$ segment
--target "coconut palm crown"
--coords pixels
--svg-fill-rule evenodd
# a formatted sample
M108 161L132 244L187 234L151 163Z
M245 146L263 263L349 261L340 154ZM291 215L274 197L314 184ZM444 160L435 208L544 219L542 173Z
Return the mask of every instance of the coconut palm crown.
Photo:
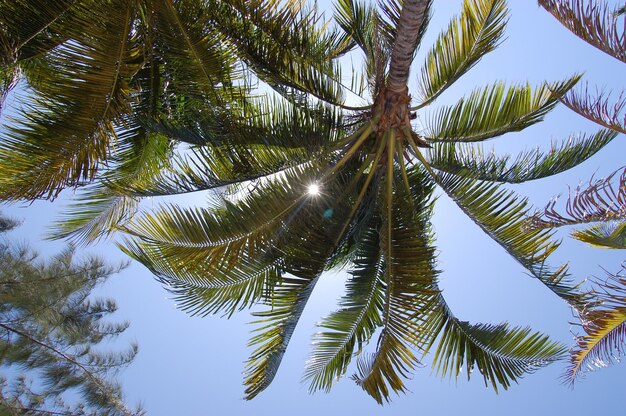
M408 90L411 63L427 26L431 2L422 0L384 0L375 6L353 0L337 0L334 20L345 35L330 38L337 41L315 43L321 56L334 57L351 50L362 53L364 62L363 76L348 88L325 63L304 55L292 63L255 71L280 94L250 98L243 107L213 101L213 110L187 113L177 122L160 123L159 139L189 143L183 151L160 159L166 161L141 181L102 180L99 184L118 199L135 201L144 197L214 190L208 208L185 208L170 202L132 216L127 204L118 204L110 198L76 204L64 232L74 232L89 240L103 234L102 224L126 234L119 247L151 270L174 295L180 306L194 315L230 314L254 305L258 326L250 344L256 347L245 366L246 399L252 398L271 385L296 325L317 282L329 269L348 269L346 292L337 311L322 320L304 376L312 390L327 390L347 371L353 356L359 355L353 380L378 402L388 401L392 392L405 392L405 380L428 352L434 352L433 365L439 374L458 377L464 367L469 378L476 368L488 386L506 389L521 376L561 357L563 348L540 333L506 324L471 324L456 317L439 290L434 235L431 224L437 188L450 197L462 211L545 286L576 309L585 307L588 296L571 283L566 266L550 267L546 259L557 247L550 230L526 230L528 202L503 186L554 175L583 162L615 137L615 133L604 129L593 135L570 138L546 151L526 151L514 158L486 153L476 143L521 130L542 120L579 78L532 86L495 84L476 89L454 105L435 108L420 126L415 123L417 113L432 105L441 94L501 42L507 20L507 9L504 0L465 0L462 11L437 38L417 76L417 90ZM358 108L345 104L343 97L354 91L368 104ZM363 352L373 336L377 337L373 353ZM256 7L276 3L258 1ZM246 55L250 66L257 61Z
M537 86L496 84L476 89L453 106L437 108L421 127L413 124L416 112L432 104L444 91L500 43L507 20L507 8L503 0L464 1L463 10L438 37L418 75L417 90L411 95L408 89L409 70L428 21L430 1L383 1L376 7L348 0L336 2L336 22L350 37L351 46L364 55L364 77L370 104L358 109L317 99L310 93L306 100L292 95L280 103L282 118L270 135L258 140L251 131L245 140L222 146L206 146L188 162L197 168L163 177L153 192L216 188L227 180L233 184L206 208L185 208L169 203L131 220L124 228L129 235L121 249L148 267L173 292L181 307L194 314L231 313L252 305L266 305L266 310L254 312L260 325L250 343L256 347L246 366L246 398L254 397L271 383L308 299L325 270L347 267L349 275L339 309L324 319L313 339L314 348L304 372L312 390L329 389L346 371L354 354L360 354L353 380L379 402L388 400L391 392L405 391L404 382L424 354L434 350L434 367L443 375L458 376L464 366L469 376L476 367L488 385L506 388L525 373L561 357L561 346L527 328L513 328L505 324L470 324L457 318L446 303L439 286L433 232L430 225L436 188L441 189L482 229L543 284L575 308L584 307L587 297L569 282L566 267L549 267L545 260L557 247L549 231L526 231L524 219L529 209L526 200L503 188L503 183L519 183L555 174L579 164L611 140L616 134L605 130L558 145L544 153L538 150L520 154L514 159L487 154L473 144L525 128L542 120L579 78ZM378 336L374 353L361 352L374 334ZM270 167L274 160L290 160L278 169Z

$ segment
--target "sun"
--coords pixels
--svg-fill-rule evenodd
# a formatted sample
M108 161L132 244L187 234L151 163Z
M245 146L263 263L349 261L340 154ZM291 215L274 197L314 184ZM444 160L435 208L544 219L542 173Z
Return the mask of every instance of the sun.
M316 196L319 195L320 192L320 188L318 184L314 183L312 184L310 184L307 189L308 194L312 196Z

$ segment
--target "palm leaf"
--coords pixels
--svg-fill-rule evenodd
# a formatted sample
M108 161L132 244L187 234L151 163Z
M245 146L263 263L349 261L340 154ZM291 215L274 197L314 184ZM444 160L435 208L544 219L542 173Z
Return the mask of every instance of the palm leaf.
M529 213L529 208L526 200L520 200L513 191L503 190L499 184L483 182L450 174L444 174L439 177L438 182L443 189L462 210L467 215L486 233L501 246L536 278L556 294L574 307L579 309L585 307L587 295L579 291L577 285L572 285L569 281L566 265L553 269L546 264L547 257L558 247L558 243L551 241L553 233L545 230L528 230L526 218Z
M367 343L375 331L382 323L380 315L384 294L384 289L382 281L383 265L379 253L379 239L377 227L368 228L352 261L354 265L350 273L350 277L346 285L346 293L339 303L340 309L324 319L319 325L325 331L316 333L313 338L314 350L307 361L304 379L310 381L310 391L322 389L329 391L335 381L345 373L350 362L355 348L361 351L363 344Z
M624 90L620 93L615 102L610 103L610 93L606 94L603 92L596 93L594 97L590 93L586 85L584 91L579 92L571 91L567 94L561 97L561 101L569 108L586 118L596 123L614 131L621 133L626 134L626 114L623 114L626 107L626 98Z
M422 320L432 305L433 298L438 292L433 286L437 272L434 267L435 249L429 243L431 230L428 222L432 211L432 194L428 193L415 207L407 201L407 195L399 190L391 192L390 185L394 182L387 175L387 185L380 188L385 189L381 212L385 219L380 230L380 248L383 256L386 293L382 311L383 328L378 341L377 350L371 357L359 360L356 373L353 377L357 384L381 404L383 400L389 401L390 390L400 392L406 390L402 379L407 377L418 362L412 350L414 345L420 345L420 338L425 336ZM432 183L419 171L413 171L412 182L417 189L433 191Z
M599 283L599 298L602 302L597 306L581 315L582 326L586 334L578 337L576 344L570 355L570 365L563 377L566 382L573 383L577 377L586 370L592 370L610 365L622 355L626 341L626 280L623 273L624 269L622 265L622 270L615 274L608 273L608 279Z
M289 88L308 93L331 103L340 104L343 99L340 70L338 64L332 60L346 50L347 40L335 32L327 28L315 10L305 10L302 2L296 1L278 2L252 1L235 1L228 4L221 2L212 4L210 12L212 16L212 24L225 36L236 52L251 68L259 78L286 95L290 95Z
M574 34L593 46L621 61L626 63L626 45L623 27L619 23L616 16L611 12L606 4L596 4L579 0L539 0L538 3L554 16L558 21Z
M524 151L513 159L508 155L501 156L491 152L487 153L483 147L451 143L439 144L434 144L430 152L430 163L435 169L465 177L494 182L519 183L551 176L560 173L578 165L595 154L616 137L617 133L604 129L588 137L584 134L578 137L572 137L560 143L552 143L551 148L545 152L539 149Z
M74 196L72 204L64 210L63 214L53 226L49 238L56 239L69 237L76 243L90 243L109 236L115 231L126 224L131 217L138 211L138 198L129 195L131 189L137 187L145 187L159 179L162 170L168 167L170 154L170 144L167 138L160 135L150 134L143 137L141 133L119 138L124 139L112 163L118 165L103 174L100 182L85 188Z
M444 91L480 60L483 56L496 48L503 34L508 12L504 0L485 0L473 1L465 0L461 16L452 20L447 30L440 34L435 44L428 54L418 82L418 108L424 107L435 99Z
M215 261L213 253L209 252L203 259L200 250L194 250L194 261L182 266L178 260L181 256L180 250L172 252L167 245L135 240L126 240L120 248L129 256L146 266L171 293L178 307L194 316L203 316L219 313L229 317L235 312L252 306L262 298L267 297L277 283L281 281L281 259L272 259L259 256L252 258L245 252L239 253L238 262L234 265ZM188 249L187 260L191 257Z
M253 323L264 325L254 331L259 333L251 339L249 345L258 346L246 363L245 377L246 393L245 399L249 400L253 398L270 385L277 372L293 332L319 277L312 279L289 277L283 278L280 285L273 290L272 307L269 311L255 313L257 317L264 318Z
M591 245L602 248L622 249L626 249L626 221L611 221L613 222L602 223L593 225L585 229L579 230L572 231L572 237Z
M619 170L612 173L605 179L591 180L586 187L578 186L575 192L568 197L564 214L559 213L556 209L557 199L553 200L541 211L536 212L529 220L529 225L534 229L551 228L572 225L626 219L626 170L622 171L617 183L613 183L614 178L619 174Z
M338 139L336 126L341 122L339 115L331 109L324 107L314 107L305 111L281 100L268 99L253 112L237 121L214 120L200 119L194 123L196 127L178 127L160 123L152 128L178 141L183 140L198 144L192 150L173 157L170 169L163 170L151 183L140 183L130 188L133 194L145 196L168 195L218 188L227 185L251 181L296 167L310 160L313 154L323 156ZM213 122L220 124L217 128L213 126Z
M211 23L211 8L203 2L196 0L179 2L156 2L151 4L151 12L156 15L155 24L158 43L164 45L157 51L174 73L168 80L168 89L177 96L177 107L181 97L207 101L214 105L205 105L201 107L210 113L216 113L219 105L232 104L233 98L239 98L240 91L232 86L242 75L241 69L237 67L233 51L227 47L225 36L215 29Z
M276 247L284 260L284 271L288 273L277 286L273 288L271 295L266 301L272 309L254 314L265 319L255 322L264 326L256 330L258 334L251 339L250 344L258 346L246 364L246 399L252 399L270 384L276 373L295 327L317 281L336 251L346 229L345 223L351 221L349 213L350 201L354 198L353 191L345 188L355 172L347 172L336 177L336 182L328 182L324 184L324 191L335 205L331 216L324 215L325 207L313 199L301 209L288 225L289 229L284 234L284 240ZM341 194L344 200L338 199Z
M439 305L430 318L431 340L425 349L425 354L433 346L439 333L439 340L433 360L433 368L443 376L449 375L457 378L462 371L466 371L469 380L475 366L484 378L486 387L490 384L497 393L499 385L506 389L524 375L561 358L564 351L562 346L539 333L531 333L530 328L511 328L505 323L497 325L481 324L474 325L459 320L452 314L442 297Z
M53 2L48 2L44 0L16 0L14 1L2 1L1 6L3 13L3 29L0 33L0 63L3 67L13 62L20 61L48 51L65 39L58 31L59 25L70 13L77 0L61 0Z
M128 100L130 92L127 79L137 70L130 27L135 12L134 3L119 0L117 5L111 6L82 5L67 26L76 25L71 33L72 40L51 51L56 63L55 71L45 84L39 83L30 104L26 106L19 119L5 129L0 148L0 159L6 168L0 186L5 199L55 197L64 187L94 178L101 163L106 160L110 146L114 145L117 133L115 127L130 110ZM96 34L83 31L86 16L102 23L91 28ZM91 62L102 62L98 67L91 66Z
M558 103L558 99L569 90L580 78L574 77L566 81L553 84L544 84L533 90L529 85L511 87L507 89L504 84L499 82L487 87L473 91L468 98L463 98L454 106L442 108L431 116L426 123L425 135L428 140L435 141L451 141L472 142L481 141L511 132L520 131L542 120L545 115Z

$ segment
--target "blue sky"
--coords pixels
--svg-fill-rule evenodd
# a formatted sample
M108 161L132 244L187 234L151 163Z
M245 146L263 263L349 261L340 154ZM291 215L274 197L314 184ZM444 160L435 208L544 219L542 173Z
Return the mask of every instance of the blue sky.
M380 407L346 376L330 393L308 394L307 386L300 382L316 321L332 311L342 293L344 274L327 274L319 284L303 315L275 380L267 390L251 402L243 401L243 363L251 351L246 347L252 319L246 310L228 320L218 317L192 318L177 310L167 293L141 265L133 264L121 274L112 279L102 291L117 300L120 308L117 317L132 322L125 337L138 341L141 351L135 363L120 376L130 403L141 401L151 415L205 415L229 412L235 416L270 413L277 415L366 414L451 414L455 413L497 415L623 413L626 367L622 364L590 374L572 389L559 383L566 363L558 363L527 376L509 390L496 394L486 387L478 374L469 383L463 375L457 382L433 375L428 355L408 385L411 392L395 398L391 404ZM433 222L437 236L438 258L444 295L458 317L474 323L508 321L516 325L529 325L571 346L572 316L566 305L527 275L522 268L486 236L449 201L441 195ZM511 14L506 41L440 98L436 104L450 103L474 88L498 80L514 83L562 80L575 73L585 72L585 79L591 85L618 91L626 87L625 66L573 36L534 1L509 1ZM553 196L594 176L601 177L623 165L626 147L623 134L583 165L558 176L514 187L539 208ZM576 132L595 132L597 127L561 106L547 117L545 121L522 132L496 139L493 143L498 152L513 152L528 147L548 147L551 140L561 140ZM555 264L569 260L575 277L603 276L601 266L616 272L624 258L623 252L592 249L571 240L563 233L564 242L551 261ZM53 203L40 201L28 207L13 206L2 208L5 213L24 219L24 225L13 235L36 243L46 231L46 226L62 208L63 198ZM460 11L460 0L435 1L433 18L417 58L412 79L436 35L446 26L451 16ZM113 245L101 244L89 251L114 260L124 258ZM60 243L37 243L44 254L57 250ZM194 196L199 204L204 203L204 196ZM322 1L319 7L328 7L328 1Z

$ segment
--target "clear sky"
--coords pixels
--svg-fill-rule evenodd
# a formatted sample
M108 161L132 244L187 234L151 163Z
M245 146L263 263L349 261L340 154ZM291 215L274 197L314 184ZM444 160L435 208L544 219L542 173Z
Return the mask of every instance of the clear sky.
M622 414L626 404L626 367L622 364L590 374L572 389L559 383L566 363L557 363L526 377L507 391L497 394L485 387L478 373L469 383L463 375L458 381L442 379L432 373L428 355L408 385L411 392L394 398L393 403L380 407L349 379L350 372L331 392L311 395L300 381L316 322L334 309L337 299L342 295L343 273L324 275L305 311L273 384L250 403L243 400L242 370L251 349L246 347L252 318L246 310L228 320L219 317L191 318L177 310L167 293L141 265L134 264L109 282L103 291L117 299L120 309L116 316L132 322L126 337L139 341L140 351L135 363L120 376L130 403L141 401L151 415L271 414L278 415L333 415L342 413L367 415L452 414L489 415ZM508 321L516 325L529 325L571 346L572 315L564 303L525 273L522 268L443 196L438 201L434 222L444 294L457 316L472 323ZM588 45L571 34L533 1L510 0L511 16L505 42L441 97L436 103L450 103L474 88L498 80L536 84L544 80L555 81L583 71L591 85L618 91L626 87L626 66ZM539 208L553 196L594 176L601 177L623 165L626 152L626 137L622 135L583 165L556 177L515 187ZM547 117L545 122L524 131L493 140L497 150L513 152L528 146L548 146L551 140L561 140L576 132L595 132L597 127L561 106ZM604 275L601 266L616 272L624 258L623 252L593 249L571 240L566 238L551 263L569 260L576 278ZM46 226L63 207L61 199L53 203L39 202L27 207L1 207L5 213L24 219L25 223L15 234L36 243L46 231ZM460 0L435 1L433 18L417 58L415 72L435 37L460 10ZM122 259L121 255L113 245L101 244L90 250L111 259ZM60 248L59 243L37 243L45 254ZM202 196L194 196L199 204L205 203ZM320 7L328 7L329 1L320 1Z

